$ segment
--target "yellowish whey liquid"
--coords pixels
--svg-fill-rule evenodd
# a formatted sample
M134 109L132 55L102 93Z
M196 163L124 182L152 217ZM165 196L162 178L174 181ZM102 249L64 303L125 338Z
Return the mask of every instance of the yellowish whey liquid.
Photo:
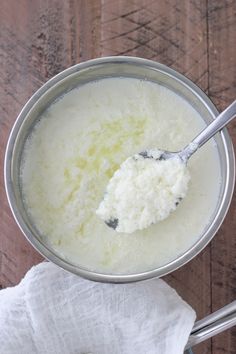
M111 78L84 85L68 93L55 103L45 112L25 145L22 162L21 175L25 205L36 227L44 239L63 257L88 269L109 273L130 273L152 269L173 260L194 244L211 221L218 199L220 187L220 170L218 153L213 141L209 142L192 157L189 163L191 178L187 195L175 211L165 220L144 230L128 234L118 233L107 226L95 213L103 197L108 181L124 160L129 156L146 149L159 148L165 150L176 151L185 146L205 125L198 113L184 100L169 90L156 84L135 79Z

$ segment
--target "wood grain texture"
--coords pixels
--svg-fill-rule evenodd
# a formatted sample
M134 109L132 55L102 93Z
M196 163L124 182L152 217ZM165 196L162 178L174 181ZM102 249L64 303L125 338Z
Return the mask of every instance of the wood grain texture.
M24 103L45 81L64 69L78 62L100 56L113 55L133 55L159 61L176 69L190 78L209 94L219 109L222 109L235 98L236 89L236 50L235 46L236 28L236 2L232 0L157 0L49 0L2 0L0 13L0 162L2 170L5 147L10 129ZM235 196L225 222L211 244L190 263L165 278L180 294L188 302L196 309L199 319L236 298L236 274L235 270L236 244L236 200ZM30 267L43 259L40 255L29 245L17 227L9 209L4 190L3 173L0 177L0 288L16 284ZM236 330L230 330L199 346L194 350L195 354L219 354L236 352ZM230 125L231 135L236 145L236 125L233 121Z
M122 0L116 1L102 0L101 35L102 55L130 55L139 56L158 61L170 66L178 70L186 75L202 87L202 89L207 90L208 80L207 43L207 7L206 0L197 0L193 1L185 0L181 1L161 0L157 1L149 0L130 1Z

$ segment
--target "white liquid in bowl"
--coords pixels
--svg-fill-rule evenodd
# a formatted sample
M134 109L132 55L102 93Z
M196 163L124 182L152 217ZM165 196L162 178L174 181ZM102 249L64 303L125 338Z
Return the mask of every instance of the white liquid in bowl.
M220 168L218 152L213 140L209 142L190 159L189 166L191 177L187 196L167 219L144 230L129 234L120 234L110 228L97 216L95 212L104 194L108 181L119 166L127 157L145 149L158 148L165 150L176 151L182 148L203 129L205 123L194 109L180 97L163 87L156 84L136 79L120 78L111 78L84 85L68 93L50 107L42 116L25 145L21 171L22 185L25 205L36 227L44 239L62 256L72 262L91 270L108 273L131 273L150 270L165 264L181 255L196 242L212 219L219 198L220 186Z

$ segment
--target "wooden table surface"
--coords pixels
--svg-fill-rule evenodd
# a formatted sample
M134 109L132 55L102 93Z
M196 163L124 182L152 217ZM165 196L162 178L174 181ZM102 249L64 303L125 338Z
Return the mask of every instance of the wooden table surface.
M4 287L16 284L33 264L40 262L42 258L25 239L12 217L5 195L3 179L3 162L5 148L9 132L20 110L35 90L47 80L62 70L76 63L95 57L111 55L129 55L138 56L158 61L176 69L191 79L205 91L220 110L227 106L236 96L236 0L88 0L1 0L0 7L0 160L1 168L0 189L0 286ZM165 278L196 310L199 318L217 309L236 298L236 201L235 196L225 221L213 241L203 252L187 265ZM236 353L236 330L232 329L197 347L194 352L200 354L208 353L221 354ZM230 134L236 147L236 121L229 125Z

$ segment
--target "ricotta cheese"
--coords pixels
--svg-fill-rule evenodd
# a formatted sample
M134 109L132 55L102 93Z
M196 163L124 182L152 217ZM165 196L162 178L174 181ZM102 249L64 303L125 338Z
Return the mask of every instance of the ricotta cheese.
M193 155L187 166L191 176L186 197L182 200L177 209L161 222L130 234L117 232L107 226L96 213L109 181L124 160L140 151L149 150L158 147L164 150L178 151L203 129L205 124L196 110L182 98L163 86L151 82L128 78L107 78L91 83L85 84L68 92L43 112L24 147L21 165L21 182L25 208L44 243L61 257L76 265L103 273L123 274L146 271L160 266L174 259L188 249L201 237L202 233L214 216L220 190L220 169L218 152L213 139Z
M168 217L170 213L175 210L181 199L185 197L190 177L186 164L178 157L165 160L159 160L162 151L152 151L151 156L156 158L146 158L139 154L134 155L121 164L120 169L117 170L109 182L105 195L96 212L108 225L114 228L117 232L132 233L137 230L141 230Z

